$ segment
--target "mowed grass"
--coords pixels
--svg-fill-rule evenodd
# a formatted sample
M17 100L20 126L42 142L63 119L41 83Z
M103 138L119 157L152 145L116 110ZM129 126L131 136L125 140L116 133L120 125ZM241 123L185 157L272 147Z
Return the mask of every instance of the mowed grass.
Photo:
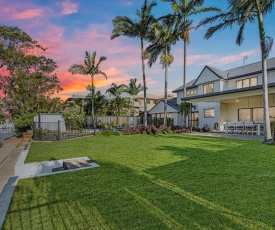
M85 170L31 179L20 180L15 192L3 229L147 229L275 229L275 145L264 145L260 142L176 135L134 135L130 136L92 137L52 143L32 143L26 162L31 162L87 156L101 164L99 168Z

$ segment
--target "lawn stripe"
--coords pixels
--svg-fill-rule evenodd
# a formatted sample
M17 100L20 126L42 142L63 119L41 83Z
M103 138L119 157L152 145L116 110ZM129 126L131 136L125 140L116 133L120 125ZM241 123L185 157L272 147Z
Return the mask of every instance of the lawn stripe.
M159 179L153 180L151 179L152 182L160 186L177 193L185 197L186 198L191 200L198 204L199 204L207 208L218 212L218 213L223 215L236 223L248 228L257 229L261 229L268 230L272 229L272 227L262 222L255 220L249 219L236 212L232 211L217 204L211 202L195 195L188 192L166 181ZM150 179L153 176L149 176Z

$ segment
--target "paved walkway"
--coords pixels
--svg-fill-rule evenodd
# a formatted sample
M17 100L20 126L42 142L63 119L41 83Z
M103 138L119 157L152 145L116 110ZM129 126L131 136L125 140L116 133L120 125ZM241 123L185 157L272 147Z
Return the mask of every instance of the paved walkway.
M18 158L22 150L24 150L28 143L28 141L24 141L20 138L13 137L11 138L6 140L1 143L4 145L0 149L0 193L1 193L6 183L8 182L9 178L14 176L15 174L15 165Z
M212 137L227 138L231 139L246 140L263 141L264 141L264 136L260 135L254 135L236 134L228 134L220 132L194 132L188 135L206 136Z

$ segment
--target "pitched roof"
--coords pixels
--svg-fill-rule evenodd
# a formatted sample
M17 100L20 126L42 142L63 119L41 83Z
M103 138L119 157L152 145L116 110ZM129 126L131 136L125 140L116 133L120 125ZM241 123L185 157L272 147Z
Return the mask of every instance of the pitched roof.
M174 98L168 101L167 100L167 104L174 108L178 110L180 110L180 107L177 103L177 99L175 96Z
M188 82L187 81L186 88L189 89L190 89L194 87L194 85L193 85L196 79L194 79L192 80ZM183 90L183 86L180 87L172 91L174 93L178 91L179 91Z

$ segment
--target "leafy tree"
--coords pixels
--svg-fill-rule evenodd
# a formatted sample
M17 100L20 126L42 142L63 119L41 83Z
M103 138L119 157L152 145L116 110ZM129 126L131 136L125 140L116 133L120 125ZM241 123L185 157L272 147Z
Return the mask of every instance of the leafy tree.
M73 74L78 74L89 75L91 76L92 86L91 85L92 91L92 108L93 126L95 130L94 115L95 115L94 100L95 87L94 82L94 77L98 75L104 76L107 80L107 75L101 70L100 69L100 64L107 59L105 56L101 56L99 59L98 63L96 63L96 52L94 51L92 55L92 57L86 50L86 55L84 61L84 65L80 64L76 64L72 65L69 69L69 72Z
M109 106L108 101L105 95L102 95L100 91L97 91L95 94L94 99L94 103L95 113L96 115L100 115L105 116L108 112ZM88 100L85 106L85 110L84 108L86 114L90 114L92 109L92 102L90 98L88 98Z
M23 122L19 122L22 129L22 124L26 124L26 127L31 126L33 119L29 118L33 115L41 111L41 105L40 101L49 102L48 98L50 98L53 94L61 91L62 89L59 85L59 81L55 72L56 64L53 60L41 55L45 49L35 41L26 33L16 27L0 26L0 86L4 96L5 107L6 109L16 121L20 121L20 116Z
M145 66L144 41L147 40L151 30L151 25L156 21L152 14L152 9L158 4L154 1L148 5L147 0L144 0L144 3L140 10L137 10L136 14L138 18L138 21L135 21L125 16L117 16L113 21L114 28L112 32L111 39L113 39L120 36L124 36L132 38L139 38L141 43L141 50L142 70L143 77L144 99L144 126L147 126L147 112L146 91L146 87Z
M267 69L267 59L273 43L273 39L265 35L264 16L273 10L274 4L274 0L228 0L229 7L227 11L205 19L200 22L199 26L217 22L218 20L218 24L209 28L205 34L205 38L208 39L216 32L224 29L229 27L230 28L235 24L239 25L239 29L236 41L236 44L241 45L244 39L244 29L248 23L257 23L258 25L259 36L261 52L262 64L263 93L264 117L264 142L267 143L272 142L272 139L270 125L269 109L268 100L268 92Z
M153 63L157 60L158 56L160 56L160 62L165 70L165 74L164 103L164 126L167 126L167 94L168 72L168 67L173 63L174 59L171 53L171 46L175 44L179 40L178 35L179 31L182 30L182 24L175 15L168 15L168 16L161 18L158 22L153 24L152 26L154 30L154 35L151 39L152 44L150 44L146 49L147 54L148 52L149 58L148 65L151 67Z
M68 127L66 128L81 128L85 122L85 113L83 112L81 107L77 105L72 101L70 101L64 104L64 109L62 112L65 122Z
M130 81L129 85L124 85L124 88L125 92L129 93L133 98L132 97L132 102L133 116L135 113L135 95L136 97L138 93L144 90L144 89L141 84L137 85L136 83L137 79L135 77L134 79L130 79Z

